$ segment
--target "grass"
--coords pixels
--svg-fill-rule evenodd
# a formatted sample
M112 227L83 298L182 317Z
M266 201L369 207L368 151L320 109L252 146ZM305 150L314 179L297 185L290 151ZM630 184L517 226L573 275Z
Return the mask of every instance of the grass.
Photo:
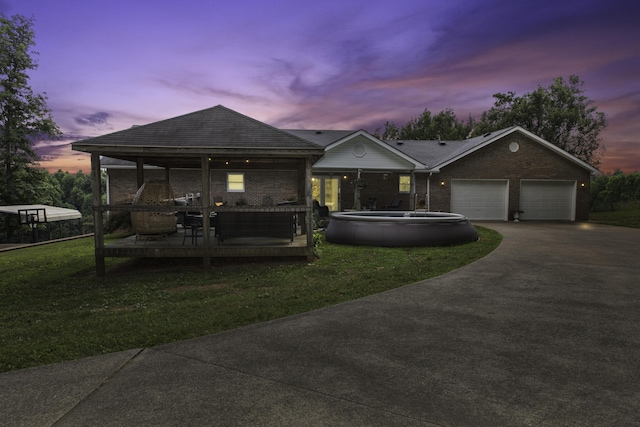
M590 221L596 222L609 225L628 227L635 228L640 228L640 208L636 208L632 209L628 209L604 212L590 212Z
M0 372L58 362L134 348L141 348L206 335L337 304L437 276L458 268L485 256L498 246L502 238L497 232L479 227L479 242L456 246L431 248L384 248L335 245L322 241L321 258L311 263L299 261L255 262L213 262L214 267L208 271L201 269L201 260L194 260L190 266L188 260L143 260L107 259L107 277L97 278L94 271L93 239L80 239L0 253Z

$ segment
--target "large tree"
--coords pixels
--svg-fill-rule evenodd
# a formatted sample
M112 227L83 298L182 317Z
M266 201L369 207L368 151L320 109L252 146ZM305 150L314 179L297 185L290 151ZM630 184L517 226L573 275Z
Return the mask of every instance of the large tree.
M434 115L426 108L419 117L410 119L403 127L399 128L393 123L385 122L385 131L381 134L376 129L376 136L386 140L404 139L407 140L461 140L467 137L473 125L473 121L471 119L466 123L459 121L452 109L446 109L435 115Z
M552 84L547 87L538 86L536 90L519 97L513 92L494 94L495 104L491 109L483 113L474 130L474 135L480 135L492 131L516 125L520 126L593 166L599 165L604 148L601 143L600 132L608 124L604 112L599 112L593 101L584 95L584 83L577 75L571 75L566 82L562 77L555 78Z
M35 193L24 190L23 186L38 185L31 180L39 175L34 171L38 157L32 146L33 140L44 136L53 137L61 133L53 120L47 107L45 94L34 94L29 84L29 71L37 69L37 64L31 56L37 53L31 50L34 43L33 19L17 15L10 18L0 14L0 204L32 203L36 200L21 200L26 195Z
M435 115L425 108L421 116L409 120L404 126L400 127L391 122L386 122L384 131L376 130L375 135L383 139L436 140L459 140L518 125L548 141L593 166L598 166L604 150L599 133L607 126L606 114L598 111L592 100L585 96L583 89L584 83L577 75L572 75L566 82L562 77L558 77L547 87L540 86L532 92L519 97L514 92L500 93L492 95L496 100L493 107L482 113L480 121L470 118L465 122L458 120L452 109L446 109Z

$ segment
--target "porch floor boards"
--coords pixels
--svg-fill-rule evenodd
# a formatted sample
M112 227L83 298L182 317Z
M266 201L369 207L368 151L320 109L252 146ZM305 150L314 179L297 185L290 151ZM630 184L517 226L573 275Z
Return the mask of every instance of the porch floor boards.
M219 257L290 256L307 256L307 236L299 231L294 237L293 241L284 238L252 237L226 238L221 244L215 236L213 227L210 231L210 241L208 246L204 246L204 238L201 236L197 238L197 245L193 243L191 238L188 234L183 245L184 230L178 226L178 231L167 236L157 236L136 239L135 235L109 243L104 248L104 255L108 257L200 257L204 256Z

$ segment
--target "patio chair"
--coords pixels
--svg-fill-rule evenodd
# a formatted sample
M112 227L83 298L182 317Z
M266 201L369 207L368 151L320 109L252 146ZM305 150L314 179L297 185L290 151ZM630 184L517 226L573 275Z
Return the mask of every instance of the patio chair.
M319 218L325 218L329 217L329 208L326 206L321 206L317 200L313 200L313 211L316 212Z
M183 244L184 246L187 237L191 237L191 244L197 246L197 241L198 237L203 237L203 220L202 215L185 214L183 229L184 228Z
M317 200L313 200L313 208L315 227L321 229L326 228L329 222L330 216L330 212L328 206L321 206Z
M402 204L402 199L394 199L391 203L390 205L385 206L384 210L385 209L390 209L392 210L396 209L400 209L400 208Z
M187 213L188 212L182 211L178 211L177 213L176 211L177 224L181 226L184 226L185 222L185 217ZM183 198L179 199L175 199L174 203L175 203L176 206L188 206L188 203L186 198Z

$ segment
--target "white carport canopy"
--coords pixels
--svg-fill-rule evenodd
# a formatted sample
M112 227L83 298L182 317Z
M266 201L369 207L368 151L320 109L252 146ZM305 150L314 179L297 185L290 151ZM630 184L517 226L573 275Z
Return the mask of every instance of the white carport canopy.
M35 204L31 205L22 205L0 206L0 213L3 213L19 215L19 211L28 210L44 209L45 211L47 222L65 221L66 220L81 219L82 215L78 210L44 205L40 204Z

